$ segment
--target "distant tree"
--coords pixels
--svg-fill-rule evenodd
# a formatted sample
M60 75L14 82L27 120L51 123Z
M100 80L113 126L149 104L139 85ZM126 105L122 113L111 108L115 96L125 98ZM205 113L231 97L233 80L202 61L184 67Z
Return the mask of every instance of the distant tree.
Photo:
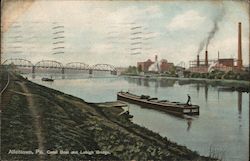
M226 73L223 71L218 71L215 76L215 79L222 79L222 76Z
M139 73L142 72L142 66L140 64L138 67L138 71Z
M126 73L133 74L137 74L137 68L134 66L129 66L126 72Z
M208 76L208 74L206 73L202 73L200 74L201 78L207 78Z
M183 74L185 78L191 77L190 76L191 72L189 71L185 71L187 70L183 71Z

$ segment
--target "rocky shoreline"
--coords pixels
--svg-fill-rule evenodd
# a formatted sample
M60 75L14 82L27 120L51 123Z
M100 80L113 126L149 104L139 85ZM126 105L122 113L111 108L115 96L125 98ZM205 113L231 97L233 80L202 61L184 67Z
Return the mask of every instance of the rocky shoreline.
M160 135L133 123L125 116L119 114L124 110L119 107L110 107L97 104L88 103L83 100L61 92L31 82L18 75L12 74L10 84L2 99L8 100L2 110L1 117L1 159L4 160L154 160L185 161L204 161L217 160L207 157L200 156L197 152L194 152L185 147L170 141L165 137L161 137ZM16 154L10 153L10 150L23 151L24 154ZM7 95L9 99L5 98Z

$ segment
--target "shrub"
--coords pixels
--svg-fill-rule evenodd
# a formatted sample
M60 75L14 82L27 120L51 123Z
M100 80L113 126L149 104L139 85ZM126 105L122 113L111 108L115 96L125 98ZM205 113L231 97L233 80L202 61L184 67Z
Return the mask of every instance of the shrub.
M208 76L208 74L206 73L201 73L201 78L207 78Z
M186 78L190 77L191 73L190 71L183 71L183 74L185 78Z

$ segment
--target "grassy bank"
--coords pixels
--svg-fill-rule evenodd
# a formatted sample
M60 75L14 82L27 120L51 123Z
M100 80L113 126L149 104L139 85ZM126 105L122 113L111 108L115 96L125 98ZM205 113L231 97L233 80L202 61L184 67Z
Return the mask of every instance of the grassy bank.
M28 81L19 76L12 76L12 81L7 91L11 94L11 99L3 109L1 117L2 121L1 132L1 160L36 160L42 157L38 154L28 155L7 154L10 149L35 151L35 149L43 148L45 154L42 156L44 160L133 160L162 160L199 161L206 161L214 159L199 156L197 153L190 150L185 147L172 142L156 133L132 123L127 117L117 115L123 110L121 108L100 106L97 104L90 104L81 99L66 94ZM47 154L47 150L62 150L75 153L73 154ZM80 152L95 152L92 154L80 154ZM40 134L37 133L37 128L40 128ZM33 122L39 122L36 124Z

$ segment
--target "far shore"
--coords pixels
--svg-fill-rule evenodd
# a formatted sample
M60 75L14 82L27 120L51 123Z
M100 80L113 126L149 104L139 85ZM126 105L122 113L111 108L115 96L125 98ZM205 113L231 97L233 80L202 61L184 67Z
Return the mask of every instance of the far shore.
M205 83L217 86L235 87L236 88L243 88L248 91L250 91L250 81L240 80L236 80L220 79L216 79L198 78L194 78L176 77L170 77L162 76L152 75L148 76L144 75L127 75L125 74L120 76L126 77L139 78L143 78L151 80L170 79L168 80L184 81L187 83Z

